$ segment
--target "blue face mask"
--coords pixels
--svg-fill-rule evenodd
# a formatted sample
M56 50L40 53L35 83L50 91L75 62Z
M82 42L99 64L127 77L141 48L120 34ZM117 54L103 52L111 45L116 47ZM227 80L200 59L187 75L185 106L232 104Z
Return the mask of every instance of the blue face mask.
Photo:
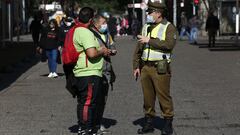
M99 32L104 33L106 32L108 27L107 24L105 24L101 25L101 28L99 30Z
M154 23L155 21L153 17L154 16L147 15L147 23Z

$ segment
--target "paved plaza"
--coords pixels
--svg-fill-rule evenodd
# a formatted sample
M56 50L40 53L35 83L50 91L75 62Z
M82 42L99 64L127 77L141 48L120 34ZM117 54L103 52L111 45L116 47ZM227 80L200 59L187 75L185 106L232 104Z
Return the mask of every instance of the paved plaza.
M178 41L174 51L172 67L172 71L171 94L173 98L175 110L174 129L174 135L240 135L240 51L211 51L207 48L188 44L187 41ZM6 73L0 73L0 135L75 135L77 131L77 125L76 107L77 103L65 89L65 77L62 70L62 65L58 65L58 73L61 76L55 79L51 78L47 78L48 72L47 63L36 62L36 57L27 62L15 66L14 72ZM132 40L131 36L125 37L118 37L116 42L118 51L118 55L113 58L113 65L117 78L114 86L114 90L109 92L109 96L104 117L104 123L114 135L137 135L136 130L143 125L143 99L141 86L139 80L136 82L132 74L132 58L134 49L136 45L136 40ZM160 131L163 125L163 121L160 112L158 100L156 100L156 116L154 123L156 129L155 132L148 135L160 135ZM203 40L199 44L202 46L207 42Z

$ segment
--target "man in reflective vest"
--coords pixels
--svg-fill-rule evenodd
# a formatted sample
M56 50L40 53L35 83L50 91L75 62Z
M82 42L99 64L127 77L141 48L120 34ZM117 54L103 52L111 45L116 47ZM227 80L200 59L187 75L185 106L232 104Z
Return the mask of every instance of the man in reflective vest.
M135 50L133 58L133 67L134 75L136 79L141 75L141 82L143 91L144 99L145 125L142 128L138 130L138 134L143 134L155 131L152 124L153 119L155 116L155 98L157 97L159 101L162 114L164 118L164 126L162 130L162 135L172 135L173 131L172 124L174 114L173 109L173 104L172 99L170 95L170 83L171 73L170 69L171 55L173 49L176 43L177 33L176 28L169 22L165 19L166 13L166 8L165 4L157 2L153 2L149 1L148 6L148 12L147 21L148 23L143 26L142 31L142 35L138 35L138 43Z

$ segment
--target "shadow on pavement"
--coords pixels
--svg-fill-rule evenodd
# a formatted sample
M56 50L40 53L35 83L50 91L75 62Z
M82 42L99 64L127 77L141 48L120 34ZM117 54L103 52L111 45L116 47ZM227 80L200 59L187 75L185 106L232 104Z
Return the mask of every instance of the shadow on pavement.
M14 82L24 73L31 67L39 62L39 58L35 57L34 56L33 58L35 49L32 42L18 42L20 43L15 42L9 43L11 42L6 42L6 46L1 48L0 49L0 92L11 85Z
M199 48L207 48L211 51L240 51L240 46L236 46L234 42L227 42L225 43L216 43L214 47L208 47L208 43L198 43Z
M164 126L164 119L163 119L159 117L155 117L153 121L153 125L155 129L162 130L163 126ZM144 117L139 119L138 119L134 121L133 120L133 125L141 125L139 126L143 127L145 122L145 118Z
M78 125L74 125L68 128L71 133L78 133Z
M107 118L103 118L102 123L103 124L105 128L110 128L111 126L115 126L117 124L117 120Z
M36 58L26 58L21 61L17 63L13 64L9 67L6 69L2 69L4 70L0 71L0 92L5 89L9 87L13 83L24 73L28 70L33 66L37 64L40 61Z
M112 126L116 125L117 123L117 121L113 119L105 118L103 118L102 125L103 123L104 127L108 129L109 128ZM68 128L71 133L77 133L78 131L78 127L79 129L78 125L74 125Z

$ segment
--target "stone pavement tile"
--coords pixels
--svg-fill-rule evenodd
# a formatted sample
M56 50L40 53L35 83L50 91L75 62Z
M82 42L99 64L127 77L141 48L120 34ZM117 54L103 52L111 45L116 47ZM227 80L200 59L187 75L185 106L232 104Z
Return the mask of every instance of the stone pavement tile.
M173 72L172 77L171 93L173 98L175 109L174 129L176 135L236 135L240 132L239 113L240 109L239 104L240 100L237 95L239 95L239 72L240 64L239 60L240 54L237 52L211 52L207 49L201 49L196 46L189 45L184 41L179 41L174 51L172 67ZM77 125L76 108L77 103L65 89L65 78L62 76L56 79L46 77L48 70L46 63L38 63L21 76L16 82L9 86L6 91L0 93L0 135L72 135L76 134ZM117 75L117 79L113 91L109 91L109 95L104 116L105 123L113 135L135 135L137 130L143 123L143 97L140 82L140 78L137 83L132 75L132 54L136 44L136 40L131 40L130 36L117 38L117 43L118 55L113 58L113 66ZM149 135L159 135L162 127L162 119L158 101L156 101L156 117L154 123L156 129L154 133ZM63 73L60 64L58 68L58 73Z

